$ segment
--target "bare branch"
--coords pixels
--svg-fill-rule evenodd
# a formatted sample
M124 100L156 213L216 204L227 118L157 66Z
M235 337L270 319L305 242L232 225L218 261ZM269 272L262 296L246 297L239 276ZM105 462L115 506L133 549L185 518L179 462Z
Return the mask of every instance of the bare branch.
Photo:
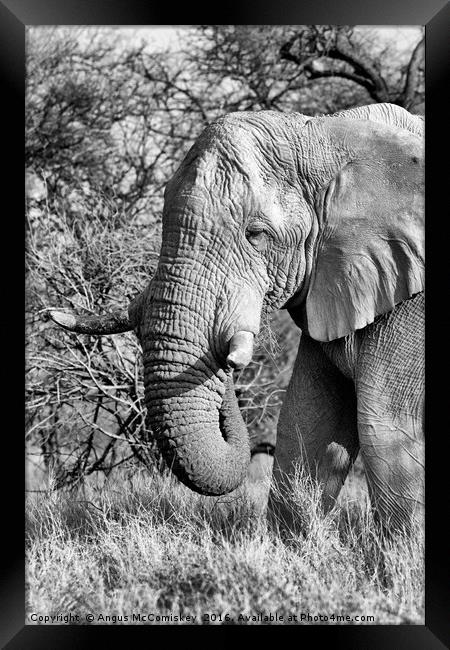
M425 40L423 37L416 46L411 57L407 70L405 83L402 95L402 100L401 104L405 109L410 109L413 103L417 91L419 74L421 67L423 67Z

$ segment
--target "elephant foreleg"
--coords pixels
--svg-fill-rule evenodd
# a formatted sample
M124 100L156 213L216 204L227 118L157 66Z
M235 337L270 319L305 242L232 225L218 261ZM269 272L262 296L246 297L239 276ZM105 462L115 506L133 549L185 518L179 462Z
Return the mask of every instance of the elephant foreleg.
M299 464L305 474L318 480L322 488L322 497L325 511L333 506L359 449L356 422L356 398L353 382L344 376L327 357L318 343L303 334L291 379L279 417L273 475L273 485L269 500L269 514L273 518L294 531L296 518L295 505L289 502L289 494L292 489L292 479Z
M423 429L424 395L424 298L421 293L412 299L404 302L392 312L368 328L359 355L357 378L358 422L359 437L369 490L374 509L385 530L407 528L416 523L423 525L424 486L424 434Z
M406 416L399 419L393 419L381 414L376 424L372 412L370 424L366 421L361 409L359 424L361 449L371 501L374 507L374 514L386 533L401 529L409 530L417 524L423 526L424 486L424 444L420 437L417 422Z

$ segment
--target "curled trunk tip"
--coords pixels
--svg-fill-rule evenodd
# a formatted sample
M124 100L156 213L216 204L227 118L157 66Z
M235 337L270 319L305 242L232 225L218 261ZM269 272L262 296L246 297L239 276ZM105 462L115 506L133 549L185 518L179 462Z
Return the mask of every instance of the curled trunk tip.
M150 402L148 412L148 423L167 464L174 474L187 486L195 492L208 496L218 496L229 493L239 487L245 478L250 460L250 447L248 433L240 411L234 389L231 370L226 380L225 391L216 421L214 414L215 410L212 403L209 409L204 407L204 397L201 398L201 405L195 402L198 398L191 392L186 398L185 409L178 398L176 407L169 408L169 401L157 400ZM205 414L211 415L209 424L192 425L198 415L199 407L205 409ZM180 420L176 410L180 409L186 416ZM192 419L189 415L189 409L193 409Z

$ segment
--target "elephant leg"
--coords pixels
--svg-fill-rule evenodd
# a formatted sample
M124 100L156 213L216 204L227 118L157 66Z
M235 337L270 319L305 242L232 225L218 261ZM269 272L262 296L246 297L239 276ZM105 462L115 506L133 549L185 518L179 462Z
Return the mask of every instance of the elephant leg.
M263 514L266 512L269 492L272 474L273 462L273 447L267 451L259 451L257 447L252 456L247 474L246 487L248 497L258 513Z
M370 326L361 346L357 374L358 426L360 444L371 498L377 518L386 532L401 528L408 528L416 523L423 525L424 485L424 446L423 423L424 397L424 296L420 294L414 298L403 303L387 316Z
M269 499L269 517L292 530L296 529L296 512L289 495L292 490L292 479L298 467L307 475L318 480L321 486L324 509L328 510L334 505L351 466L358 453L358 440L356 422L356 397L353 382L344 376L325 354L319 343L302 334L292 376L279 417L273 475L273 485Z
M401 529L409 530L416 525L423 526L424 488L424 444L418 435L420 427L415 419L407 416L393 417L387 413L381 413L376 423L364 421L366 416L360 417L359 422L361 451L364 464L370 497L376 519L386 534ZM362 408L368 408L367 402Z
M274 451L272 446L269 448L267 444L267 451L260 450L259 446L254 450L252 450L251 459L247 475L250 482L257 484L262 482L265 483L270 482L272 473L273 463L273 455Z

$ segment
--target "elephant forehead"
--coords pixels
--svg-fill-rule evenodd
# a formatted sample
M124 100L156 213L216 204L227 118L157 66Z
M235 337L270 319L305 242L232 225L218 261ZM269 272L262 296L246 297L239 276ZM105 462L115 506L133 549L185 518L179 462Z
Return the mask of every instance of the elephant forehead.
M271 122L254 115L231 114L206 128L196 144L196 161L201 168L208 172L215 169L220 174L227 176L237 174L253 184L262 178L276 177L278 181L287 180L292 182L296 174L296 151L293 142L292 133L285 129L276 128Z
M208 217L214 212L217 218L221 215L236 214L236 208L252 198L252 182L248 174L217 157L217 155L202 155L202 159L183 173L179 173L166 194L165 203L165 211L176 211L180 218L184 215L195 215L199 218L203 216Z
M175 210L177 214L176 220L182 225L195 222L198 226L202 222L207 226L212 223L224 225L238 225L253 215L261 215L269 219L276 230L282 227L287 215L299 209L299 202L303 197L299 187L299 176L291 145L281 133L276 136L266 129L256 128L239 118L238 122L225 120L207 128L196 142L169 185L166 194L166 214Z
M187 165L182 165L168 185L165 196L165 209L180 209L184 211L192 210L198 214L218 209L235 211L238 205L250 201L255 193L254 188L262 188L262 177L257 161L250 155L243 161L242 152L224 151L216 148L203 151Z

